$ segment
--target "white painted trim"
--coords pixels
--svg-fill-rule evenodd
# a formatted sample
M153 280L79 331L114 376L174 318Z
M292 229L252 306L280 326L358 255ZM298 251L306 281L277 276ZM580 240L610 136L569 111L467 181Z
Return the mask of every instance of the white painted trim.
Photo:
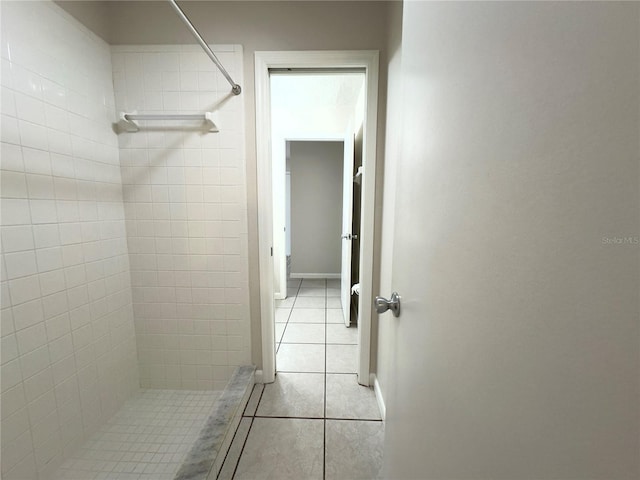
M341 275L338 273L291 273L290 276L291 278L302 279L340 279Z
M263 370L256 370L254 374L254 384L260 383L264 383L263 378Z
M373 297L372 286L373 273L376 166L376 139L377 131L379 51L280 51L276 52L255 52L256 126L259 243L263 368L265 382L270 383L275 379L275 333L273 303L273 271L274 267L270 251L273 241L273 200L272 191L269 68L363 68L365 72L365 86L366 90L364 124L363 161L364 171L362 187L360 280L361 290L359 302L358 382L363 385L370 386L371 322Z
M262 355L262 370L260 376L263 383L273 383L275 379L276 360L275 349L274 290L274 268L271 250L273 243L273 207L272 184L271 153L270 85L268 71L269 67L264 58L256 54L255 59L256 140L257 166L257 193L258 201L257 205L258 219L260 283L261 334Z
M386 418L386 407L382 391L376 375L372 373L371 376L371 382L373 385L374 391L380 412L383 423Z

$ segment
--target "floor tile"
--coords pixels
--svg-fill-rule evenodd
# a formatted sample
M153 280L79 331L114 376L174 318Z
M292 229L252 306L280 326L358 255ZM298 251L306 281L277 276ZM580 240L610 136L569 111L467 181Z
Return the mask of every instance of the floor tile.
M325 309L321 308L294 308L291 313L289 320L290 323L318 323L325 324Z
M256 418L249 433L242 456L238 465L234 479L239 480L275 479L308 480L323 478L323 420L290 419L270 418Z
M326 420L326 480L355 480L359 479L366 480L380 478L382 463L384 428L383 422L336 420Z
M276 357L276 366L278 372L300 372L323 373L325 370L325 346L317 344L286 344L281 344Z
M240 456L251 425L252 419L244 417L246 418L242 418L234 436L219 474L216 480L232 480L234 472Z
M327 344L344 344L357 345L358 339L358 332L357 327L347 327L343 324L339 324L327 324L326 329L327 334L326 337Z
M235 479L310 479L323 477L323 466L326 479L379 479L382 455L383 425L373 389L358 385L356 372L358 349L358 326L345 328L340 295L340 280L305 279L288 282L289 297L283 301L276 301L277 377L273 384L256 386L249 400L244 416L219 477L224 480L231 480L235 468ZM244 452L237 444L246 437ZM254 424L248 429L248 424L252 419ZM238 450L243 451L238 462ZM323 465L323 447L326 461Z
M296 287L296 288L300 286L302 282L302 279L287 278L287 288L291 288Z
M365 419L374 420L381 419L377 401L372 387L365 387L358 384L356 375L334 374L326 374L326 418L333 418Z
M257 383L254 387L243 413L244 416L252 416L254 415L264 388L264 384Z
M325 297L297 297L295 303L295 308L325 308Z
M325 297L327 293L327 290L323 287L314 287L312 288L300 288L298 295L300 297L304 296Z
M275 339L276 343L280 343L281 340L286 326L288 324L284 323L276 323L275 326Z
M295 299L295 297L294 296L290 296L285 299L281 300L275 300L275 307L278 308L292 307L294 303Z
M328 373L357 373L357 345L327 345L327 354L326 365Z
M342 309L337 309L334 308L330 309L326 309L326 322L329 323L339 323L344 325L344 315L342 311Z
M342 308L341 305L341 301L340 297L327 297L326 302L327 300L326 307L327 308Z
M278 373L274 383L266 385L257 412L257 416L312 417L322 418L324 414L324 374L318 373Z
M325 344L325 324L290 323L288 323L281 341L284 343L304 343Z
M288 320L291 313L291 308L276 308L275 311L275 323L286 323Z

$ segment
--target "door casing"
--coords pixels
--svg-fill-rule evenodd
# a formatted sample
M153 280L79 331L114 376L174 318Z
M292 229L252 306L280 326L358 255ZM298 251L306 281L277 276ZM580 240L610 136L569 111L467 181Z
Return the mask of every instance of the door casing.
M363 385L370 385L371 320L372 312L372 279L373 275L376 166L376 145L379 55L378 51L265 51L255 53L256 140L258 208L261 331L262 337L262 369L258 371L257 378L266 384L275 381L275 344L273 260L271 251L273 244L273 213L270 85L269 70L286 68L339 69L365 69L365 98L363 160L362 203L360 271L360 281L358 341L358 382Z

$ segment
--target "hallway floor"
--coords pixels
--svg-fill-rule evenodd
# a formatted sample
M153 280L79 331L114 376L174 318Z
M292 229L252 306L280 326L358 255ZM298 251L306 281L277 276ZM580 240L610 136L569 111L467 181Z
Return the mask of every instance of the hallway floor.
M274 384L256 384L218 478L225 479L373 479L378 477L382 456L383 426L373 389L358 385L356 376L357 354L357 327L344 327L340 305L339 280L290 280L288 299L276 302L277 375Z

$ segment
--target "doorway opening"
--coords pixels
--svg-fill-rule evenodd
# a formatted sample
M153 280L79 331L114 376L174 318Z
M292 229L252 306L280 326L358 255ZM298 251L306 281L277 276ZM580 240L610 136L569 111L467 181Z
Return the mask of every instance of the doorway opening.
M374 198L375 190L375 141L377 102L377 52L256 52L256 91L260 264L263 368L259 379L267 384L275 379L276 363L282 361L276 370L285 372L292 356L276 355L276 350L285 344L324 344L344 342L352 361L352 373L356 373L360 384L369 385L370 328L372 283ZM295 301L299 307L317 308L317 312L299 311L294 315L291 309ZM319 312L322 303L323 324L311 321Z

